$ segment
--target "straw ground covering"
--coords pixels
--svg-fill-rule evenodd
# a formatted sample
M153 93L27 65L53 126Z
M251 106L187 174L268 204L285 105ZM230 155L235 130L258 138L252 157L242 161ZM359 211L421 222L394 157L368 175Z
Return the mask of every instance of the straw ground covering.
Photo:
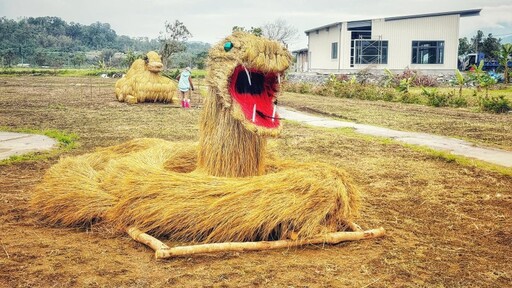
M392 142L358 135L349 130L317 129L285 121L282 136L270 141L267 149L281 157L306 162L318 161L346 169L362 191L361 214L357 222L364 228L384 226L388 233L386 237L367 241L349 242L334 246L313 246L294 249L239 253L233 252L155 261L150 249L110 226L100 223L88 228L48 228L29 213L28 203L35 186L41 182L43 174L58 161L56 156L45 161L27 162L0 166L0 283L7 287L159 287L167 286L190 287L506 287L511 285L512 205L512 177L481 169L446 161ZM79 134L79 147L60 156L81 155L95 151L99 147L113 146L137 138L158 138L174 142L197 142L199 109L184 110L168 104L127 105L112 98L114 79L45 77L1 77L0 82L0 124L14 128L54 129ZM360 122L424 132L454 132L479 142L506 147L507 130L493 128L495 123L501 123L501 116L492 114L472 114L466 111L402 105L397 103L377 103L306 95L302 97L286 94L282 99L287 105L302 106L308 105L337 106L339 117L356 118ZM459 123L452 130L445 119ZM165 241L170 247L184 243ZM193 95L193 106L198 103L199 95Z
M221 242L230 241L247 241L285 239L293 232L302 238L314 236L321 233L346 230L347 221L351 221L359 204L359 195L344 171L322 164L299 163L268 160L267 172L261 176L249 177L215 177L196 170L197 146L189 142L172 142L156 139L138 139L81 156L65 158L51 168L34 194L32 205L45 223L69 226L83 226L101 220L113 221L123 231L129 227L136 226L156 236L168 235L170 239L181 241Z

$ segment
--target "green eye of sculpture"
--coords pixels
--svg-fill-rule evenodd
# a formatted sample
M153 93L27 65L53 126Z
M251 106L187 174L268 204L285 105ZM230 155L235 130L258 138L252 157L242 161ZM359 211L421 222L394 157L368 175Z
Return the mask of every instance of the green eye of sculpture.
M227 53L228 52L233 48L233 43L229 41L225 43L224 45L224 49Z

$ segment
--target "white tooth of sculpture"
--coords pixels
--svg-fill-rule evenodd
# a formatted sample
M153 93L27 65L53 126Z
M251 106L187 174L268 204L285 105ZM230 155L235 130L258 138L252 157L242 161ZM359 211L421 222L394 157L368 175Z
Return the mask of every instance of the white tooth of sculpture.
M253 124L255 122L256 112L256 104L254 104L253 112L252 119Z
M252 86L250 74L246 67L244 65L244 69L246 73L248 80L250 86Z
M274 122L276 111L276 105L274 105L273 109L272 118L272 122Z

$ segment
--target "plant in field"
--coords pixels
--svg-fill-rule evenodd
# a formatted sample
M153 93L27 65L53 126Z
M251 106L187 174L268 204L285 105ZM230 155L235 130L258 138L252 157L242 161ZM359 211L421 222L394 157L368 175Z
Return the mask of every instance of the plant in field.
M394 73L390 70L387 68L384 69L385 74L384 81L384 87L394 87L396 82L396 77Z
M426 89L425 87L421 87L422 91L422 94L426 96L427 98L427 104L431 106L438 107L447 106L449 100L447 96L439 93L437 89Z
M397 88L398 91L404 93L409 93L409 92L413 79L412 77L410 78L405 78L401 79Z
M307 94L311 93L312 85L308 83L304 82L300 83L298 88L298 92L302 94Z
M500 96L486 97L481 97L480 100L480 107L482 111L492 112L497 113L505 113L511 110L512 110L512 104L506 99L504 95L498 95Z
M466 107L468 106L468 102L466 98L461 95L460 95L456 97L454 96L455 92L454 91L450 91L447 96L448 100L448 104L453 107Z
M473 69L470 73L470 78L477 83L477 87L480 91L482 87L486 90L485 97L488 97L488 92L489 88L490 88L497 83L497 80L491 76L483 70L484 61L482 60L477 67L474 63L472 67Z
M512 45L511 43L507 43L502 45L500 53L499 60L500 65L504 67L504 83L507 84L509 83L509 69L508 64L510 57L511 59L512 51Z
M481 91L481 87L480 85L481 79L485 73L483 70L484 61L482 59L479 64L479 65L474 64L472 65L470 70L469 75L470 80L474 82L477 88L477 91Z
M494 86L497 82L497 80L486 73L483 76L480 80L480 84L479 85L485 89L485 96L487 99L489 89Z
M455 79L456 83L459 87L459 97L462 97L462 90L467 81L467 80L461 72L457 69L455 71Z
M102 59L100 60L99 60L97 64L97 68L101 70L105 70L108 69L108 66L106 62Z

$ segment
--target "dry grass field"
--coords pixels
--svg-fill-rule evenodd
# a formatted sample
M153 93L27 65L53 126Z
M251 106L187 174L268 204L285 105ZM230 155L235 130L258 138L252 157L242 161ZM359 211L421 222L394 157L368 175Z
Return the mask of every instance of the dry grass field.
M383 238L344 243L334 246L321 245L282 250L237 253L229 252L161 260L155 260L150 249L106 225L98 224L88 228L49 227L35 220L37 211L28 210L28 201L35 186L49 167L57 162L59 157L87 153L98 147L114 145L134 138L151 137L175 141L197 141L199 108L184 110L175 105L161 104L130 105L117 102L114 95L114 80L98 78L26 77L0 77L0 125L9 129L55 129L79 135L79 148L42 160L0 165L0 287L512 287L512 177L507 175L471 165L463 165L389 141L359 135L348 129L319 129L284 121L283 135L271 141L271 150L280 156L298 161L320 161L347 169L363 193L363 208L357 223L364 228L385 227L388 234ZM323 114L332 117L404 130L426 132L462 138L478 143L512 151L512 113L501 115L478 113L461 109L436 108L395 103L371 102L293 94L285 94L279 103L301 110ZM199 95L195 95L192 104L198 104Z

